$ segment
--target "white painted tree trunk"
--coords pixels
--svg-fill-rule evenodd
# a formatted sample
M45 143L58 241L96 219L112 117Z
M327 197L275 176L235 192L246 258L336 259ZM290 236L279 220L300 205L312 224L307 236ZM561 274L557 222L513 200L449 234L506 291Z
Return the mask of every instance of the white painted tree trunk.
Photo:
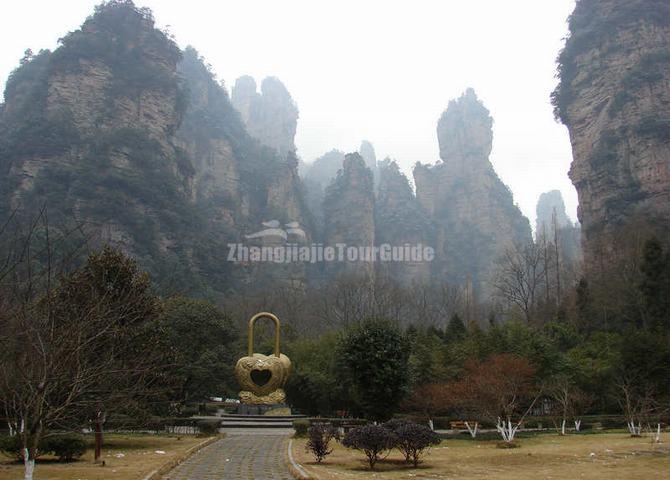
M566 434L566 419L564 419L562 420L561 429L561 435L565 436Z
M574 421L575 426L575 430L576 432L580 432L580 431L582 420L580 419Z
M660 443L661 429L661 425L662 424L658 423L654 438L654 443Z
M468 430L470 434L473 439L476 438L478 432L478 428L479 426L478 422L475 422L473 427L470 426L469 422L465 422L466 427Z
M498 431L501 435L503 439L506 443L510 443L513 441L519 427L519 425L513 426L510 418L507 419L507 423L499 418L496 427Z
M33 480L33 474L35 466L35 459L30 458L29 449L24 449L24 480Z
M642 428L641 423L638 422L638 426L637 424L636 426L634 421L629 421L627 422L629 433L633 436L641 436Z
M434 423L432 419L429 419L428 421L430 429L433 430L434 430Z

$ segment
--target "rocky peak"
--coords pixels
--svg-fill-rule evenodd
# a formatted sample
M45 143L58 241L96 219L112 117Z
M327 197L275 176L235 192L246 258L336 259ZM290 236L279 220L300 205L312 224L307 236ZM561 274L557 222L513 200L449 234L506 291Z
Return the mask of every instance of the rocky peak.
M368 140L363 140L359 149L359 153L364 160L367 167L374 172L377 167L377 160L375 150L372 144Z
M232 90L232 95L231 99L233 104L240 114L245 124L248 124L250 119L252 106L256 103L259 96L257 92L257 84L253 77L246 75L238 78Z
M458 99L451 101L447 109L438 120L437 133L440 151L440 157L444 163L467 163L475 161L487 161L492 148L492 127L493 121L488 111L477 97L474 89L470 88Z
M570 226L571 222L567 215L565 205L560 190L553 190L541 194L537 203L536 212L537 215L535 232L538 237L544 232L548 235L552 235L554 225L559 229Z
M350 153L345 156L343 166L331 184L327 187L323 205L325 229L325 242L329 245L344 243L350 246L374 246L375 240L375 204L372 172L366 167L365 162L359 153ZM363 262L346 263L334 262L328 267L332 274L362 274L371 278L374 271L373 263Z
M492 142L492 120L488 111L477 98L473 90L469 89L459 99L452 101L439 120L437 130L442 162L433 166L417 164L413 170L417 199L435 226L434 246L436 250L436 259L433 266L436 276L464 285L471 277L476 288L481 292L490 293L489 280L496 261L514 243L524 244L532 240L530 224L514 203L512 193L496 174L489 160Z
M415 196L408 179L400 170L397 163L387 157L378 164L379 176L379 182L377 190L375 220L377 244L401 245L408 244L414 245L419 244L431 246L433 234L433 228L430 220L421 207ZM407 285L429 281L431 270L429 262L411 262L407 261L381 265L377 266L381 271L398 281Z
M297 222L306 230L310 230L294 155L279 156L250 136L227 94L193 48L182 53L170 37L154 27L151 13L127 0L114 0L101 4L80 29L65 36L57 50L26 58L9 78L0 120L0 216L19 207L30 219L47 201L54 226L85 225L87 237L117 246L131 254L169 290L177 280L180 291L219 292L256 285L262 288L263 274L252 279L253 271L225 260L226 245L257 229L268 217L284 223ZM271 80L261 93L260 111L273 111L264 107L263 98L276 97L278 89ZM305 280L304 271L295 271L296 282Z
M630 228L638 233L643 230L634 224L644 223L662 237L670 232L670 171L667 166L670 152L670 4L667 0L579 0L569 22L570 33L559 59L559 84L552 96L556 114L569 129L574 159L569 173L579 197L579 220L582 226L585 265L588 270L611 262L605 260L616 248L617 239L631 237L623 233Z
M367 167L372 171L373 177L374 185L377 186L379 182L379 176L378 165L375 150L372 144L368 140L363 140L359 149L359 153L363 158Z
M280 80L274 77L267 77L262 81L260 94L256 89L256 83L252 77L244 76L237 80L232 91L232 103L240 113L249 133L264 145L276 150L282 157L287 158L288 152L295 151L295 145L294 140L297 128L298 110L289 92Z
M400 170L396 161L387 158L379 163L379 173L380 179L378 193L378 200L385 202L390 201L395 204L401 204L401 203L415 200L414 194L407 178Z
M345 155L341 150L333 149L320 157L310 164L306 173L305 178L312 183L318 183L324 188L336 177L338 172L343 166Z

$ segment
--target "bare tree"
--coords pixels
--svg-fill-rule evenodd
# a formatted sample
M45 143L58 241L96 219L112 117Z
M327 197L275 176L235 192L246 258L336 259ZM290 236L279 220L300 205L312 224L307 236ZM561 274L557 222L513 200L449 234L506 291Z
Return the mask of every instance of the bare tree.
M642 435L643 428L651 429L651 422L654 417L659 415L663 409L663 405L658 400L654 388L649 385L639 385L634 377L627 375L621 375L617 381L617 389L618 391L617 400L624 414L629 432L633 436L638 437Z
M371 316L374 310L372 305L374 292L372 283L367 276L342 275L331 282L328 287L320 290L315 301L315 315L329 327L338 328L354 325Z
M12 428L21 438L25 480L32 480L36 456L41 440L55 431L81 428L98 414L123 406L131 407L148 398L152 386L160 383L157 357L152 354L160 344L152 323L154 312L147 277L114 261L113 254L100 254L100 270L90 263L69 275L55 267L54 243L61 240L51 233L44 210L40 215L41 223L32 223L19 249L5 254L13 259L4 273L2 287L3 309L0 313L0 406ZM135 265L128 259L125 266ZM95 275L104 276L95 282Z
M554 426L560 435L566 435L567 431L567 422L569 418L573 418L575 431L579 433L581 426L581 415L584 411L592 402L592 398L576 386L570 377L565 375L561 375L548 382L544 389L552 402L551 412L554 419Z
M507 249L497 265L497 269L494 281L494 287L499 297L509 305L515 306L521 310L527 324L532 324L539 294L544 283L545 271L543 250L533 242L525 245L517 244L511 248Z

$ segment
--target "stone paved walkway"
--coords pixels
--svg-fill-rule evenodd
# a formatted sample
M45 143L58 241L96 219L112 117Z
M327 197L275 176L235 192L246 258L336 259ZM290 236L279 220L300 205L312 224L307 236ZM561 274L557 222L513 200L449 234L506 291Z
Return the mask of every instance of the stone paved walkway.
M237 430L233 432L228 432L226 437L202 449L186 461L163 477L167 480L292 480L285 463L288 433L282 430L278 431L270 430Z

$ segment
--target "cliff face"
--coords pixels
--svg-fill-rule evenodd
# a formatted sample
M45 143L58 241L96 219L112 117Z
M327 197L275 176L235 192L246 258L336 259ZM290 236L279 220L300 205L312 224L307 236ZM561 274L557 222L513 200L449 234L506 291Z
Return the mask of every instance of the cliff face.
M326 189L323 207L324 213L325 232L324 237L326 245L344 244L354 247L371 247L375 245L375 203L372 173L365 165L363 158L357 153L346 154L342 169L338 173L336 178ZM342 262L333 262L325 266L330 275L350 274L355 275L364 275L371 278L374 273L374 264L367 261Z
M475 92L470 89L459 99L451 102L437 124L437 132L442 162L434 166L417 164L413 170L417 199L435 226L434 246L436 250L436 258L433 264L433 275L464 285L470 276L476 289L488 293L490 276L496 261L506 248L517 242L523 244L531 241L531 231L528 221L514 204L511 192L497 176L488 158L492 147L492 120L488 111L477 98Z
M616 248L617 239L631 224L642 223L653 225L659 234L667 234L670 230L670 63L670 4L664 0L580 0L570 20L570 35L559 58L560 83L553 95L557 115L569 129L573 151L573 160L570 176L579 194L579 219L582 225L584 254L587 268L591 268Z
M431 240L433 236L433 227L414 194L407 178L400 170L396 162L386 159L379 164L379 182L376 199L375 222L375 237L377 245L388 244L394 246L401 246L405 244L431 246ZM402 284L409 285L413 283L426 283L430 281L431 274L430 263L426 262L388 262L378 264L378 271L393 278Z
M579 224L573 224L567 216L563 199L559 189L540 194L536 208L537 217L535 234L537 242L542 245L554 245L558 244L560 260L566 268L577 268L582 258L581 251L581 229Z
M82 224L100 242L109 242L125 249L153 274L161 288L214 294L248 283L254 272L226 261L227 246L262 228L261 221L309 224L294 154L288 152L282 157L250 136L230 99L192 48L182 53L171 40L155 28L150 13L125 2L112 2L99 6L80 29L67 35L58 49L25 59L8 81L0 117L0 159L2 215L17 207L28 218L47 203L53 225Z
M296 152L294 141L297 127L298 110L290 94L281 81L274 77L267 77L262 81L260 94L253 78L248 76L243 76L237 80L232 91L232 103L240 113L249 133L264 145L277 151L281 157L286 158L289 152Z
M315 160L305 168L304 181L307 192L307 197L311 212L315 219L316 231L323 232L324 222L323 202L326 187L337 178L338 171L342 169L345 157L344 153L336 149L333 149ZM378 185L379 175L379 171L375 151L373 146L370 142L363 140L358 152L367 168L372 172L374 185Z
M367 140L363 140L359 149L359 153L364 160L366 166L370 169L373 174L373 179L375 188L379 185L379 171L377 159L375 150L373 145Z
M345 154L338 150L333 149L317 159L307 167L304 178L304 182L307 192L307 197L311 212L314 217L316 225L316 230L321 233L323 232L324 224L323 202L326 188L337 176L338 171L341 170L344 162Z
M184 112L183 95L176 68L182 54L174 43L153 27L153 19L147 14L128 6L114 5L100 7L78 30L67 35L55 52L43 51L34 58L26 58L8 80L0 138L5 208L35 213L43 203L48 205L52 222L57 223L69 220L96 228L101 239L124 245L141 259L155 267L154 256L169 255L177 240L175 233L181 228L188 229L194 218L185 199L192 194L192 166L171 140Z
M567 215L565 205L560 190L554 190L540 194L536 208L536 227L535 231L537 238L544 232L550 237L553 227L562 228L572 224Z

